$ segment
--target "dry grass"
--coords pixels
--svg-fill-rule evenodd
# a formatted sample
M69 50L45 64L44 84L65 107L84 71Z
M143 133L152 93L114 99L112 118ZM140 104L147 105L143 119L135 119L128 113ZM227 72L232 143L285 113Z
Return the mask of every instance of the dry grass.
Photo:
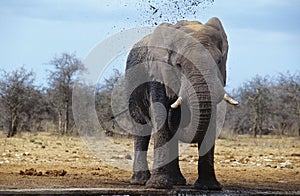
M44 133L34 134L24 133L14 138L6 138L4 134L0 136L0 188L19 188L88 187L128 187L131 174L133 143L132 139L126 138L110 138L97 141L92 144L79 137L69 137ZM217 139L215 158L215 165L218 178L226 188L237 189L258 189L281 190L300 190L300 139L291 137L265 136L261 138L255 138L247 136L227 136L226 139ZM181 153L179 158L182 171L187 179L189 184L193 184L197 177L197 146L193 144L180 144ZM32 168L42 175L21 175L20 171L24 171ZM64 175L47 175L47 172L64 171L68 172ZM149 158L151 159L152 155L150 151Z

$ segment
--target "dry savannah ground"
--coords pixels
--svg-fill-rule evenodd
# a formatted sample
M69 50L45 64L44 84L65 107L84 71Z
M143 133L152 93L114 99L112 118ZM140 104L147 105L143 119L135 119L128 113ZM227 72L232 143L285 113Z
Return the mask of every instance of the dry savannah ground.
M131 175L133 144L133 140L129 138L104 138L94 145L90 145L86 138L61 136L49 133L23 133L11 138L7 138L1 132L0 143L0 189L35 188L64 188L73 187L84 188L88 187L117 188L143 188L140 186L134 186L129 184L129 180ZM242 189L300 191L300 137L293 137L265 136L261 138L256 138L244 136L232 136L225 139L218 139L216 144L215 163L217 177L224 187L224 189L230 189L237 190ZM182 171L188 182L188 186L192 186L197 177L197 146L193 144L180 144L181 149L180 158L180 164ZM151 160L152 152L149 152L149 159Z

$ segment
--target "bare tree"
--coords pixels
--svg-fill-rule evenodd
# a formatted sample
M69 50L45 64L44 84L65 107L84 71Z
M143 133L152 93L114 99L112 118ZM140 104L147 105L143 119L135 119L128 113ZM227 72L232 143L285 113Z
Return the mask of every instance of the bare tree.
M23 126L28 127L30 130L35 131L45 131L45 126L44 128L43 122L48 122L53 121L54 112L49 103L48 99L47 98L47 94L43 91L45 90L36 89L32 91L32 95L27 105L26 106L27 115L27 119L24 123L23 121Z
M48 82L50 87L48 90L49 99L57 114L58 118L58 129L61 134L68 134L71 126L71 122L73 118L71 110L72 100L72 89L76 75L77 73L85 70L84 66L80 60L73 54L63 53L59 56L56 56L51 60L49 64L53 66L54 70L49 72Z
M255 137L259 134L265 134L270 133L277 134L300 135L300 73L297 72L293 74L288 73L279 75L273 78L257 76L246 83L232 94L233 96L239 99L240 103L238 107L229 107L226 117L227 118L226 123L227 129L232 129L237 133L249 133L252 131Z
M300 96L299 98L300 90L300 71L293 74L288 72L285 74L280 74L277 78L277 85L275 89L276 103L274 103L275 107L274 108L274 112L277 118L276 117L277 126L280 130L281 134L285 135L288 131L291 132L293 131L298 133L300 136Z
M35 91L35 88L33 84L34 80L34 75L32 71L27 72L22 66L20 69L15 70L11 72L7 72L3 70L1 71L0 86L1 110L1 114L2 122L4 122L4 127L8 127L8 137L12 137L16 134L18 129L22 127L19 126L28 118L32 108L27 106L30 106L31 99Z
M248 102L252 111L252 122L253 124L252 129L254 133L254 137L256 137L259 133L261 137L265 125L265 129L267 129L269 125L268 124L269 112L270 110L269 105L271 96L269 88L269 84L272 83L266 78L267 77L263 78L259 76L257 76L249 83L248 90L249 93L248 98Z
M121 73L116 69L114 69L112 75L108 78L106 78L104 82L98 85L96 88L95 104L97 115L102 127L105 129L105 133L112 136L113 132L118 132L118 131L114 130L112 130L116 128L117 124L115 124L113 119L113 114L111 106L112 98L112 92L115 86L116 85L120 85L117 83L119 78L121 77ZM125 97L121 95L121 94L125 94L124 89L122 89L118 88L118 92L120 95L117 95L116 93L114 99L121 99ZM119 132L120 132L121 131L119 127L118 126Z

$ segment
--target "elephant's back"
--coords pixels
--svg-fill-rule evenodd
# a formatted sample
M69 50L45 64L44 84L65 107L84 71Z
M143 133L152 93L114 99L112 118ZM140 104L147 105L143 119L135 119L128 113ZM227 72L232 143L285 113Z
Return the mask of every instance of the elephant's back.
M212 27L212 26L205 24L203 24L197 21L179 21L175 26L176 26L176 28L192 36L193 37L206 47L213 46L217 44L218 40L221 40L221 35L219 30Z
M146 36L134 45L132 49L131 49L127 58L126 65L126 70L127 70L131 68L136 65L143 63L146 61L146 57L148 52L148 48L147 47L150 39L150 35L148 35Z

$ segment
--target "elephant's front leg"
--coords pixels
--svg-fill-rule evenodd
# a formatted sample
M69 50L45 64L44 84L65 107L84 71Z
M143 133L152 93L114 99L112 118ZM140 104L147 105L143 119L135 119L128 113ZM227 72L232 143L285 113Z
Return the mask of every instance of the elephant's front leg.
M186 180L182 174L180 170L179 164L179 160L178 155L179 157L178 139L174 137L170 140L170 156L171 160L172 160L170 164L171 176L172 183L175 185L186 185ZM181 118L181 111L180 106L179 108L174 109L169 107L168 124L171 134L172 132L174 136L175 135L177 130L178 130Z
M186 185L186 180L181 172L179 164L179 160L178 155L179 157L178 140L174 138L172 139L171 139L169 143L170 143L170 157L172 161L170 163L170 173L171 181L173 185Z
M159 130L153 135L154 139L154 152L153 169L151 177L146 184L147 187L152 188L171 188L172 186L172 182L170 176L170 166L169 162L170 158L170 149L168 141L168 137L167 135L166 128L163 127L161 130Z
M159 83L152 83L150 90L150 97L151 103L150 114L153 128L152 129L152 134L154 138L154 150L153 171L151 177L146 184L147 187L154 188L171 188L172 186L170 175L170 169L169 165L170 161L170 146L169 142L171 133L170 132L167 125L167 110L166 112L167 104L165 90L164 85Z
M131 180L131 184L143 185L147 184L146 183L149 179L151 175L148 167L147 158L147 154L151 132L151 127L146 125L144 125L143 136L136 135L134 139L134 157L133 170L133 174Z
M214 146L203 156L199 156L198 167L198 178L194 185L196 189L209 190L221 190L222 188L221 184L220 184L216 178L214 168Z
M199 156L198 167L198 178L194 185L196 189L217 190L221 190L222 188L221 184L217 181L214 168L214 153L216 134L216 106L212 108L212 113L209 126L207 132L204 137L203 141L199 142L198 145Z

